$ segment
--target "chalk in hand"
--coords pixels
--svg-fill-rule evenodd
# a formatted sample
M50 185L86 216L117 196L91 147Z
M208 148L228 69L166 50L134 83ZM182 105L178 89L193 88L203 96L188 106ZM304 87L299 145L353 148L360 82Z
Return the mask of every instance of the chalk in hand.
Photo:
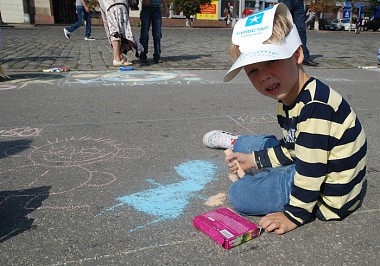
M234 160L234 161L236 164L238 168L237 173L237 175L241 178L245 176L245 172L242 168L240 164L237 160ZM225 155L228 156L234 152L230 149L228 149L224 151Z

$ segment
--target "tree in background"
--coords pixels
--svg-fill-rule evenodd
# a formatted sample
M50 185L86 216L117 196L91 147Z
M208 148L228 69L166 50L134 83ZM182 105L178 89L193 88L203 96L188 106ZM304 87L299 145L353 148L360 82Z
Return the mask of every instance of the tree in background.
M183 12L183 14L186 18L187 20L187 25L190 20L190 16L195 16L196 14L201 12L202 8L202 6L206 6L211 4L211 0L168 0L168 4L172 2L173 10L174 12L178 13Z
M93 11L96 10L97 7L99 7L99 3L98 0L89 0L88 3L89 9Z

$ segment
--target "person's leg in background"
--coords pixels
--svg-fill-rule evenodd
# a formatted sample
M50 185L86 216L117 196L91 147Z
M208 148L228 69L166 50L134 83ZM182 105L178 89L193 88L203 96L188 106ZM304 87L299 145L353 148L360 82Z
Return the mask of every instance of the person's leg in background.
M83 6L77 6L76 9L77 11L78 21L72 25L66 28L65 28L69 34L77 29L83 24L84 20L84 16L86 12Z
M162 28L162 21L161 8L159 7L155 7L153 8L152 9L152 31L154 46L154 53L153 55L155 64L156 63L162 63L161 56L161 48Z
M293 16L294 22L297 28L303 47L304 58L304 62L309 62L310 60L310 53L307 47L307 40L306 25L305 20L306 22L306 15L304 1L302 0L294 0L294 5Z
M121 51L121 44L120 40L112 40L113 54L113 64L116 65L119 61L121 66L122 63L122 55L120 51Z
M141 26L140 33L140 42L144 49L144 51L140 53L140 59L141 61L146 63L147 61L148 46L149 36L149 32L151 20L150 11L150 7L144 6L142 6L142 9L140 13Z
M305 5L303 0L279 0L287 6L291 13L294 23L295 24L302 43L303 48L304 58L303 64L311 66L315 66L318 64L314 62L313 62L310 57L310 53L307 47L307 41L306 24L305 22L306 18Z
M95 39L91 37L91 14L86 12L83 13L85 13L84 15L86 22L85 39L90 40L90 39L93 40Z

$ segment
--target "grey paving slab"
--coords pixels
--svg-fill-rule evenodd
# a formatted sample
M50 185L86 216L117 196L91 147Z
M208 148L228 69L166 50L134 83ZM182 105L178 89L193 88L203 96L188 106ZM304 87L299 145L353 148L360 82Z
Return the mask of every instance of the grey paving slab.
M80 28L74 32L69 41L63 36L63 26L38 26L29 28L15 27L6 27L1 29L5 41L0 50L0 60L11 71L41 71L46 68L57 67L64 65L73 70L114 70L112 63L112 50L105 36L104 28L100 26L93 27L93 34L97 41L83 41L83 28ZM163 64L154 64L152 58L153 49L151 39L149 48L150 52L148 65L140 64L131 51L128 55L129 59L134 61L134 67L141 70L164 69L227 69L231 64L228 50L230 45L231 29L223 28L169 28L163 28L162 49ZM308 46L314 60L319 63L320 68L342 69L377 65L377 53L380 42L380 32L363 32L357 35L352 32L330 31L308 31ZM134 35L139 36L139 28L133 28Z
M367 177L369 186L363 207L343 221L329 222L314 221L282 236L264 233L260 237L228 251L224 249L193 227L192 220L194 216L218 207L230 207L226 194L230 183L222 151L209 149L202 145L202 135L209 130L222 129L242 134L272 133L280 136L274 115L274 103L255 92L242 73L229 84L221 81L228 64L225 50L228 46L230 30L222 29L164 29L166 41L163 57L169 59L163 64L140 67L137 63L135 71L123 72L109 66L111 53L105 39L89 43L81 40L80 32L69 42L61 37L61 27L36 27L28 30L45 39L36 39L35 44L26 43L23 29L1 29L7 40L0 54L8 67L12 80L0 82L0 251L0 265L356 265L377 265L379 260L380 239L377 233L379 226L379 140L379 69L359 69L358 65L371 66L376 64L376 47L380 33L363 33L356 35L344 32L309 33L310 47L319 67L306 69L314 76L329 84L347 99L361 120L366 131L369 145ZM62 73L42 73L42 63L63 59L72 62L73 71ZM83 53L96 48L105 62L81 69L77 67ZM190 180L180 169L189 169L198 163L214 167L208 176L197 175ZM50 55L44 55L44 44L59 48ZM351 49L351 44L367 46L365 50ZM102 28L94 28L95 37L102 36ZM10 47L19 42L22 52ZM258 222L261 217L247 217L253 222ZM183 34L189 42L179 42Z
M221 83L224 70L174 70L130 72L104 71L75 71L57 74L21 73L12 80L0 83L0 101L2 113L0 132L0 175L1 247L0 260L3 265L251 265L372 265L378 264L380 241L378 234L379 215L378 198L380 193L377 183L379 176L379 142L377 136L379 129L378 85L380 78L378 69L310 69L311 74L327 82L346 97L358 114L367 132L369 147L367 178L369 185L366 199L361 209L343 221L335 222L315 221L285 235L265 234L229 251L223 249L192 226L192 217L220 206L230 207L225 195L230 184L223 160L223 152L206 148L200 143L204 133L213 129L223 129L243 134L270 133L279 134L273 114L274 103L255 92L242 74L231 83ZM211 180L198 189L188 190L186 180L175 169L195 161L207 162L215 166ZM180 202L173 206L169 203L176 193L180 193ZM211 197L219 195L220 204L207 205ZM137 202L121 204L123 197ZM260 217L248 217L252 221L257 223ZM147 207L154 205L156 212Z

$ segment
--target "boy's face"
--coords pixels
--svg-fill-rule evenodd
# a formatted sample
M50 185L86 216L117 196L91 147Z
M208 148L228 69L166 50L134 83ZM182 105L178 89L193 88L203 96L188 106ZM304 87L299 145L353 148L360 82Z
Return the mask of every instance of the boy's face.
M244 69L253 86L262 94L271 98L282 101L286 105L290 105L296 98L304 83L305 74L300 67L303 60L303 54L301 46L295 52L292 57L286 59L256 63L245 66Z

